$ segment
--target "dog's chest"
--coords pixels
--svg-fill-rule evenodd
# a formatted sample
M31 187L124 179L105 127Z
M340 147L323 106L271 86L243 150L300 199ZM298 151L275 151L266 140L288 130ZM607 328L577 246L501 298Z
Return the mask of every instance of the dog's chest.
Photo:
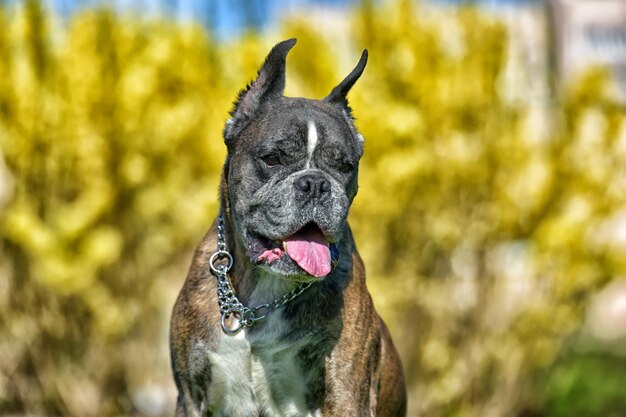
M307 400L310 396L310 386L313 374L304 370L298 354L309 341L306 337L295 342L279 341L275 338L281 324L280 312L276 312L274 317L270 317L262 332L241 332L235 336L223 336L217 350L209 354L211 369L211 381L207 395L207 408L218 416L244 417L259 416L267 417L280 416L321 416L320 410L311 409Z

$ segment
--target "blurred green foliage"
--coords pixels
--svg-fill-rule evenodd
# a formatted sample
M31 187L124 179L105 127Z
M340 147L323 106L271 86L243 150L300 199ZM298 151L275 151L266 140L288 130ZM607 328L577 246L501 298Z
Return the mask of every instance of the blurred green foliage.
M360 190L349 218L369 272L369 287L400 348L410 387L410 416L514 416L535 398L532 385L538 370L552 363L564 339L578 328L587 298L599 286L626 271L623 248L606 230L606 222L620 213L626 202L626 141L624 112L606 96L607 77L601 72L591 74L564 95L561 104L541 109L508 99L501 81L509 52L506 28L472 7L464 7L432 20L412 1L397 1L375 8L366 4L354 14L348 50L341 50L328 33L294 16L283 24L283 38L297 36L300 42L289 57L287 94L321 98L350 70L362 46L369 48L371 59L365 74L351 94L351 104L367 142L360 172ZM237 91L251 79L274 40L251 34L220 44L198 27L165 21L143 22L105 10L85 10L63 26L34 0L14 12L0 8L0 93L0 149L14 185L10 198L0 208L0 413L90 416L141 414L141 387L166 387L156 393L175 400L169 373L167 327L170 310L192 251L217 212L217 187L225 152L220 132Z
M621 417L626 413L626 397L623 392L626 385L626 362L622 356L602 354L598 352L578 352L558 361L548 377L543 396L545 402L544 415L554 417L586 417L590 416Z

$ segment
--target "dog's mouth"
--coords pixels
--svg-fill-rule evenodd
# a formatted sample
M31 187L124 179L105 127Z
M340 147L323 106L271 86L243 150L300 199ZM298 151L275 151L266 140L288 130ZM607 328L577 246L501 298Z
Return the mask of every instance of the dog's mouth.
M272 267L289 266L288 264L293 263L307 274L317 278L321 278L329 274L338 260L339 252L336 244L328 242L321 230L315 223L310 222L293 234L278 240L273 240L258 234L248 233L248 255L253 263Z

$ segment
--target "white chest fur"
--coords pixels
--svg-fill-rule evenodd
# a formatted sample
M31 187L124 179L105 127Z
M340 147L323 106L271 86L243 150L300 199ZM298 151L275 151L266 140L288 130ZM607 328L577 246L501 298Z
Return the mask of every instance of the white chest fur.
M221 341L218 350L209 354L211 366L211 383L208 393L208 409L213 410L217 416L246 417L263 415L268 417L289 416L321 416L321 412L317 411L313 413L308 412L306 405L307 377L297 361L297 355L304 342L284 343L258 340L243 331L235 336L224 336ZM279 317L269 319L274 321Z
M211 366L211 382L207 395L207 408L217 416L240 417L264 416L269 417L321 416L321 410L310 411L306 405L306 397L308 376L302 370L297 357L298 353L308 341L306 337L294 342L280 342L280 337L285 331L285 322L282 317L282 309L273 312L266 320L261 331L250 332L246 329L233 336L222 335L217 351L208 353ZM284 292L284 288L274 288L269 290L260 285L251 298L251 305L260 304L254 299L262 297L266 301L269 294Z

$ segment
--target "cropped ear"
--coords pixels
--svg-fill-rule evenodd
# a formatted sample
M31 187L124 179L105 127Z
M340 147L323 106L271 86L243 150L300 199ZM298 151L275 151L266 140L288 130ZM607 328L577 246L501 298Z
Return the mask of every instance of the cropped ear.
M355 68L352 71L340 84L335 87L327 97L322 100L332 104L337 104L343 107L350 116L351 112L347 99L347 95L349 91L362 74L366 65L368 57L368 52L366 48L362 53L361 57Z
M282 96L285 88L286 58L288 53L296 43L296 39L292 38L281 42L275 45L270 52L258 72L256 79L249 84L246 88L240 92L234 106L234 109L230 113L232 117L227 121L224 133L224 137L226 141L239 133L256 113L264 102L273 98Z

